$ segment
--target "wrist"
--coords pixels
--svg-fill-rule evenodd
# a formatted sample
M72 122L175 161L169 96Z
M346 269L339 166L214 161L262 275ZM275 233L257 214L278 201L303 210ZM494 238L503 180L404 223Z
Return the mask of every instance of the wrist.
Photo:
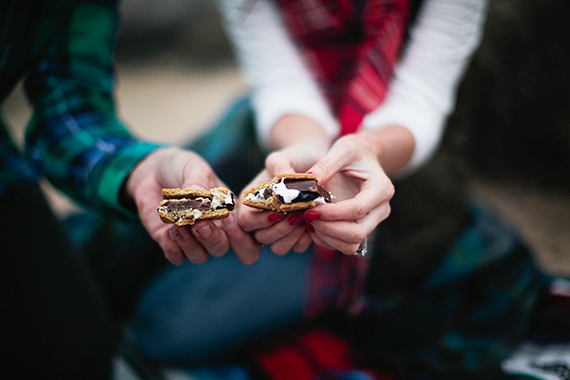
M161 148L152 152L142 159L137 165L133 167L129 175L124 181L122 188L122 200L128 205L129 201L135 203L135 199L136 191L142 181L150 175L154 175L157 171L159 164L172 155L179 149L169 147L167 148Z
M364 131L358 133L361 137L371 145L379 162L383 169L388 174L392 174L397 172L404 168L409 162L413 154L415 146L415 141L413 136L407 128L399 125L390 125L376 129Z
M284 116L277 121L270 132L271 141L274 147L278 150L292 147L303 148L309 148L324 152L328 151L332 143L331 139L327 134L324 128L318 123L307 116L296 114L290 114Z

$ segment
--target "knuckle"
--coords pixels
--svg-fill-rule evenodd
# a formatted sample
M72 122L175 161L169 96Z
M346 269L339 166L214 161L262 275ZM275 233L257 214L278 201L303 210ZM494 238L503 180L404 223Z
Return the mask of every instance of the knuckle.
M395 188L392 182L390 181L388 181L388 183L386 187L385 188L385 197L386 199L390 199L394 196L395 192Z
M388 218L391 212L391 208L390 204L386 204L386 206L384 210L384 212L382 216L382 220L384 220Z
M356 252L357 248L356 246L353 250L353 245L349 246L346 246L340 249L341 252L346 255L352 255Z
M251 232L254 230L253 226L252 226L246 221L240 220L238 224L241 229L246 232Z
M360 244L364 239L367 235L368 234L364 231L360 231L353 235L353 240L352 238L350 242L353 244Z
M271 243L267 238L262 235L264 234L258 233L253 233L252 236L253 240L259 244L263 245L267 245L270 243Z
M281 154L278 152L273 152L268 155L265 161L265 164L267 168L272 168L274 167L282 161Z
M325 159L318 161L313 167L313 171L317 172L326 173L330 172L330 163Z
M365 216L368 212L368 207L364 204L359 203L359 204L356 205L353 210L354 215L354 219L360 219Z

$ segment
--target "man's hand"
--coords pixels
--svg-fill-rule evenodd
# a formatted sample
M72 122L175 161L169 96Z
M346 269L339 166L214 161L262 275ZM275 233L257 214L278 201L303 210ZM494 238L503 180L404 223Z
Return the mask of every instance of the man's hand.
M162 188L192 188L208 189L215 187L226 187L202 158L195 153L177 148L163 148L152 153L139 163L128 178L126 186L127 193L135 202L140 219L150 236L158 243L163 250L166 258L173 264L182 264L186 258L193 263L202 263L206 261L209 255L220 256L226 253L231 247L239 259L246 264L251 264L258 259L260 252L259 244L247 233L239 227L234 210L227 219L212 221L198 221L192 226L185 226L181 227L163 223L160 219L156 209L162 198Z

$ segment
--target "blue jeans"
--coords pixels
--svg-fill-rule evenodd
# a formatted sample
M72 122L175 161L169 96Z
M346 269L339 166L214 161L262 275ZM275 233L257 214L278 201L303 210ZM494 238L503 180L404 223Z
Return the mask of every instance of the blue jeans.
M260 259L251 266L243 265L231 251L219 258L211 257L203 265L194 265L187 261L184 265L168 267L151 283L142 296L131 325L137 345L145 354L154 359L170 362L184 362L198 360L301 319L305 275L310 259L310 253L290 253L285 256L274 255L268 247L264 247Z

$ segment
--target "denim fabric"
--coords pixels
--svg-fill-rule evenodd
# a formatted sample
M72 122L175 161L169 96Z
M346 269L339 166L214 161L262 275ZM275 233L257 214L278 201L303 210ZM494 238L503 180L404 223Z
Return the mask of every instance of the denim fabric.
M195 265L188 262L180 266L169 266L148 287L141 298L131 327L137 344L142 351L151 358L166 362L195 362L276 329L301 320L305 274L310 258L310 253L290 253L285 256L274 255L266 246L257 262L249 266L243 265L231 251L219 258L210 257L203 265Z

